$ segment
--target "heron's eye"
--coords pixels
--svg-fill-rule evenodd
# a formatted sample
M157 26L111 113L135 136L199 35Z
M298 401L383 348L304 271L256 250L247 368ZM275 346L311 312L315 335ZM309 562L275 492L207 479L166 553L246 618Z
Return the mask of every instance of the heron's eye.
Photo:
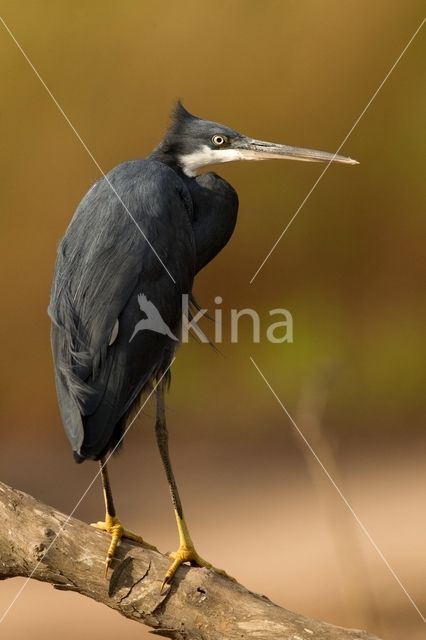
M213 145L220 146L227 142L227 140L226 136L222 135L214 135L212 138Z

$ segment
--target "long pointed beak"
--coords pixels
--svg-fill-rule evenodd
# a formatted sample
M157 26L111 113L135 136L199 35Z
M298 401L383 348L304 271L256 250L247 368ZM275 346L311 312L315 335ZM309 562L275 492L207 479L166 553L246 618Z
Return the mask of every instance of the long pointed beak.
M252 139L244 136L233 141L232 148L238 150L239 159L244 160L286 159L310 162L326 162L341 163L355 165L359 163L351 158L331 153L315 150L290 146Z

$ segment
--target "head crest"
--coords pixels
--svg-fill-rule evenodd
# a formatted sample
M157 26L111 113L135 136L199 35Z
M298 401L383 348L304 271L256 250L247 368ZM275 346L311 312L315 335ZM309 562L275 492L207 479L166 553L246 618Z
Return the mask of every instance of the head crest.
M169 130L174 132L178 131L185 125L189 123L200 119L187 111L180 100L178 100L174 108L172 113L171 122Z

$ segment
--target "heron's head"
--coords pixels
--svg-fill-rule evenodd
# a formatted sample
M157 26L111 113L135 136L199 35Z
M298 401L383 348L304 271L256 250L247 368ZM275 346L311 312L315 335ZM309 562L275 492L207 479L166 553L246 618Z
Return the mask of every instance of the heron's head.
M210 165L240 160L286 159L314 162L327 162L351 164L358 164L356 160L331 153L273 143L254 139L241 134L230 128L214 122L201 119L190 114L179 101L174 112L171 126L160 146L162 153L171 157L175 163L179 165L187 176L194 176L199 168Z

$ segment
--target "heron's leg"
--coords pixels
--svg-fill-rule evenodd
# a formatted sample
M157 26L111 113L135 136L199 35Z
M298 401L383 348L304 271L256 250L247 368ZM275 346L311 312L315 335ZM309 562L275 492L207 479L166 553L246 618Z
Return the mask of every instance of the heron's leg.
M169 486L176 519L179 536L179 550L169 555L173 561L167 572L161 589L171 584L174 575L181 564L188 562L193 566L205 567L213 570L227 577L231 577L224 571L216 568L199 556L191 539L185 519L179 494L170 460L168 445L168 433L166 424L164 394L164 383L159 383L156 392L157 401L156 420L156 437L158 446L166 474Z
M111 541L107 553L105 564L105 574L106 576L116 550L121 538L124 537L137 542L142 543L149 548L157 550L155 547L146 543L143 538L124 528L116 514L106 463L104 459L100 459L100 470L102 482L106 513L104 522L101 521L90 525L108 533L111 535Z

